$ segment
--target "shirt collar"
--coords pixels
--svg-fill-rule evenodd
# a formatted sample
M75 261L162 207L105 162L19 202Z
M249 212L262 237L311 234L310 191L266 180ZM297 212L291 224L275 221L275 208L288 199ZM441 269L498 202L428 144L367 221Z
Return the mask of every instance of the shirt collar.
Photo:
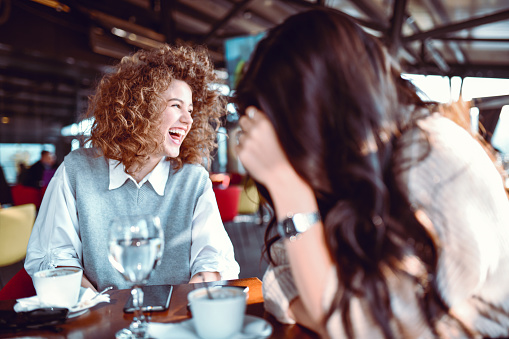
M163 157L153 170L138 183L136 181L133 177L125 172L125 167L123 164L116 160L109 159L109 190L117 189L123 185L128 180L133 181L139 189L148 180L158 195L164 196L165 187L171 167L171 162L167 161L165 157Z

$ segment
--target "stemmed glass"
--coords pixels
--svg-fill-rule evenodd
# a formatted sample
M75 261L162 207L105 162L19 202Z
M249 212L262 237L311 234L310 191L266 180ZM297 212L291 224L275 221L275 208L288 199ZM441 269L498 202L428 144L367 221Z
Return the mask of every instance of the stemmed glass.
M115 218L111 223L109 231L108 248L109 246L109 260L113 267L120 272L125 279L131 284L132 288L131 292L133 299L133 305L135 309L133 320L129 327L121 330L116 333L116 338L145 338L148 334L148 322L142 311L143 299L143 292L141 288L148 280L152 271L159 263L162 256L164 245L164 234L158 217L147 215L136 215L134 216L126 216Z

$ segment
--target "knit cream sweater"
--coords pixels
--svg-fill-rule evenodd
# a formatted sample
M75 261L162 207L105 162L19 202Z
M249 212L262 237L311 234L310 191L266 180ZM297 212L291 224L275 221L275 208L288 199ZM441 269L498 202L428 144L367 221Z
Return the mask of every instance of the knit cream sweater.
M479 338L509 336L509 204L500 175L483 149L466 131L448 119L435 114L420 121L419 125L428 135L431 152L423 161L417 161L426 149L426 144L417 142L421 134L415 130L404 134L400 140L405 146L397 156L396 162L409 161L414 164L398 176L398 184L407 195L413 209L428 218L440 241L441 250L438 264L437 281L440 295L451 308L451 313ZM399 338L434 338L418 305L415 296L419 289L414 282L404 276L386 272L394 317L390 325ZM266 310L283 323L294 323L287 313L290 302L298 295L282 242L278 242L271 250L277 264L269 266L263 278L263 290ZM382 333L370 317L367 303L360 298L353 298L351 306L351 318L356 338L383 338ZM450 316L445 316L438 322L438 331L441 338L468 338L464 332ZM332 338L345 338L339 308L327 322L327 335ZM323 299L324 309L328 309L335 292L339 289L336 270L332 268ZM420 268L410 256L405 262L409 270Z

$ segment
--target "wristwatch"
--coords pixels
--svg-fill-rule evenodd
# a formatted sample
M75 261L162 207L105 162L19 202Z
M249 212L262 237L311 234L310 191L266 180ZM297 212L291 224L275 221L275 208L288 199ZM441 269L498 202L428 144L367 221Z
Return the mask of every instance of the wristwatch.
M283 220L277 224L277 230L279 235L283 238L287 238L291 241L294 241L298 239L301 233L305 232L322 219L319 212L312 212L310 213L302 213L290 214Z

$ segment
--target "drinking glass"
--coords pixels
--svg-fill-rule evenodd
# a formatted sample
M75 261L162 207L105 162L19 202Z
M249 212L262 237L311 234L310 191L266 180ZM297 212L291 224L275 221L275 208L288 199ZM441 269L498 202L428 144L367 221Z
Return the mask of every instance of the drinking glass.
M116 333L116 338L146 338L148 334L148 322L142 311L143 299L143 292L141 288L148 280L152 271L159 263L162 256L164 244L164 234L158 217L149 215L137 215L133 216L126 216L115 218L110 224L108 244L109 248L109 260L113 267L121 273L124 278L129 282L132 288L131 292L133 299L133 305L135 309L133 320L129 327L121 330Z

